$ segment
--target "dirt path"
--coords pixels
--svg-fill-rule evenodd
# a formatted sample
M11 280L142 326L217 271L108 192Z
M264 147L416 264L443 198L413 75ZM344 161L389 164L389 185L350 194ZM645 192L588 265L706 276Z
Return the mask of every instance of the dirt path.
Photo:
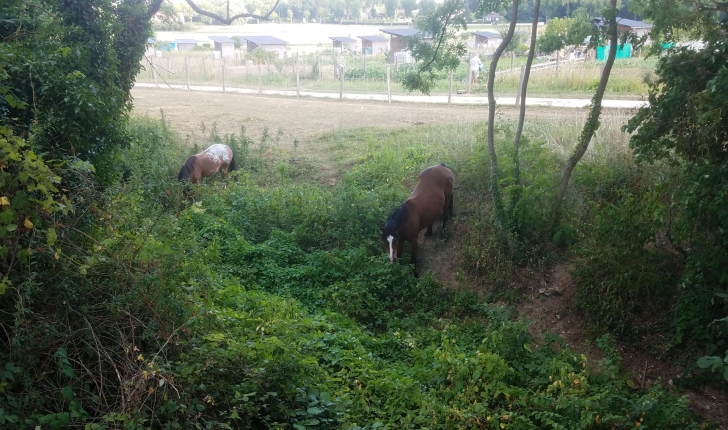
M193 136L200 133L200 125L203 121L208 129L215 122L220 133L238 133L242 124L253 138L259 138L266 126L271 134L276 134L279 129L291 140L316 136L324 132L370 126L389 128L401 127L410 125L483 122L487 117L487 106L448 105L436 105L405 103L388 103L359 101L336 101L320 99L260 96L249 95L179 91L163 89L135 88L132 92L134 99L134 113L160 118L162 110L166 119L184 136L188 134ZM541 107L528 107L528 118L554 121L586 117L586 109L576 109ZM518 112L514 107L502 106L499 111L502 118L517 119ZM631 111L609 110L614 115L629 117Z

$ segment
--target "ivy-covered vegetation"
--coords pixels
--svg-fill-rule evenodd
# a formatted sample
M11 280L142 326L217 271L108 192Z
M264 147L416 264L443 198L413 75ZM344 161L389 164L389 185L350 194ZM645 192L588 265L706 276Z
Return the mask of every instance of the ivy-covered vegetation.
M656 165L635 165L628 149L613 151L621 134L603 128L596 133L597 144L575 172L560 223L551 228L549 209L563 159L555 140L574 142L564 128L530 124L520 142L518 165L503 156L498 184L488 184L490 155L482 142L482 127L457 125L389 131L367 129L329 134L311 143L327 150L335 167L335 186L319 180L315 162L270 151L281 135L254 142L244 132L221 137L213 126L208 141L184 142L167 123L129 117L130 87L149 26L149 3L142 1L73 0L36 3L11 1L0 10L0 121L0 427L11 429L40 428L384 428L637 428L685 429L709 426L689 412L686 399L668 385L641 386L621 371L621 358L609 335L596 338L603 357L597 364L574 352L555 334L535 339L504 303L515 297L512 281L520 268L536 271L559 258L578 258L576 305L596 329L623 335L641 329L646 300L663 310L677 304L658 327L671 337L665 348L688 344L724 349L724 326L707 320L727 314L715 293L725 288L724 246L725 130L716 113L724 104L725 45L715 41L710 50L661 59L650 109L641 112L629 126L640 126L632 141L639 156ZM456 218L462 274L483 297L442 286L431 273L415 280L408 266L387 264L376 234L388 212L405 198L419 171L443 160L457 173ZM174 175L187 154L220 139L234 148L240 169L225 185L216 180L195 188L196 202L186 201ZM494 126L494 151L513 156L510 125ZM502 191L505 225L493 224L486 191ZM696 63L701 78L679 79L684 61ZM723 371L722 357L707 357L698 364Z

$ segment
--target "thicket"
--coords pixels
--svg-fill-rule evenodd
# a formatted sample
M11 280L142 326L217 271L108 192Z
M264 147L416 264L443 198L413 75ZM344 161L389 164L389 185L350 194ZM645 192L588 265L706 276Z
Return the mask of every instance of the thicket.
M190 427L219 428L422 428L542 428L546 426L610 428L616 425L651 425L661 428L698 428L685 403L658 386L643 391L631 389L607 343L603 344L608 358L596 372L554 336L542 341L530 337L524 324L512 321L506 309L487 305L469 294L441 287L429 275L415 281L406 265L387 265L375 233L388 211L407 195L398 181L381 181L384 176L412 182L419 169L441 158L443 149L430 144L396 151L365 133L361 160L333 187L300 180L295 166L285 170L263 161L259 143L241 135L222 137L237 147L244 167L224 188L215 180L196 189L197 203L185 204L173 174L188 152L168 126L141 118L129 124L130 147L123 151L128 170L127 178L95 194L93 234L84 242L63 242L61 254L77 264L29 266L36 276L27 301L9 290L3 297L4 311L11 302L22 311L3 317L12 347L4 353L0 416L6 429L43 425L56 428L89 422L92 428ZM466 158L447 160L467 173Z

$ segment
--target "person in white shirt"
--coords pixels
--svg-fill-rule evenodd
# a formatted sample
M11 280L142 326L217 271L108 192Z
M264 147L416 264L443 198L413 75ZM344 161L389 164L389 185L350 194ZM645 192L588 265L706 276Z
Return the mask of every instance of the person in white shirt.
M477 85L477 81L479 74L480 68L483 64L477 54L470 59L469 73L470 77L472 83Z

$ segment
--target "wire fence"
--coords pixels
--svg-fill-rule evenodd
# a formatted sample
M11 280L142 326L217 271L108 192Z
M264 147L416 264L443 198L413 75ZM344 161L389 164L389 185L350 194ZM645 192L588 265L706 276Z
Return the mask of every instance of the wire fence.
M409 94L402 86L403 76L418 65L411 63L388 63L385 55L366 56L348 53L341 54L331 51L308 54L294 54L268 63L257 63L239 51L227 58L215 58L207 52L165 52L162 58L146 57L142 60L144 67L137 78L137 82L161 85L170 84L187 86L210 85L226 88L241 88L261 92L271 90L298 92L317 92L347 94L373 94L390 96ZM464 60L450 75L437 80L429 93L438 96L456 94L486 92L487 72L481 72L478 81L472 84L468 78L469 63ZM520 85L519 73L523 68L524 58L507 57L500 60L496 78L497 87L511 89L515 93ZM534 65L533 71L543 68L542 74L555 73L565 66L576 67L573 62L562 61L560 65L551 61ZM486 58L485 71L489 67Z

